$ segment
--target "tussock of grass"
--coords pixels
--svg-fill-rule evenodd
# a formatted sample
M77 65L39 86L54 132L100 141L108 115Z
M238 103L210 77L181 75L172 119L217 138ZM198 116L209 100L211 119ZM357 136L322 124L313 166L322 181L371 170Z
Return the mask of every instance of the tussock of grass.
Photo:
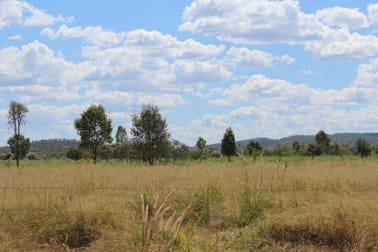
M65 246L71 248L89 247L92 242L98 238L100 234L97 216L82 212L74 213L68 212L65 210L57 208L44 208L36 206L22 206L24 207L15 208L2 211L2 223L3 229L8 235L14 239L22 239L24 243L35 244L36 247L45 245L52 246Z
M317 216L311 219L303 220L296 220L279 222L266 228L266 237L271 239L276 242L283 244L290 244L290 246L301 246L310 245L316 247L327 247L331 249L346 251L352 250L355 251L376 251L378 248L377 231L369 230L371 227L363 225L360 218L364 217L357 214L348 212L349 209L345 210L337 208L331 216L326 218Z

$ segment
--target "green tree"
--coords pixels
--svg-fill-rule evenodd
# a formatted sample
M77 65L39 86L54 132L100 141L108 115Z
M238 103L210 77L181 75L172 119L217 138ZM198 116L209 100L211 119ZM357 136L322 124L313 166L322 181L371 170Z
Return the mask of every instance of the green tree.
M115 137L116 145L119 145L126 144L128 140L127 133L126 129L122 126L118 126Z
M76 147L71 147L66 153L66 157L69 159L73 160L77 160L75 161L82 159L82 150L81 152L80 148Z
M26 122L26 113L28 112L28 108L22 104L12 101L9 106L8 117L8 123L9 127L13 130L14 144L14 149L15 147L14 153L16 161L17 166L19 166L20 154L20 149L21 125L24 125Z
M273 154L279 157L281 157L286 156L290 154L290 146L286 144L278 143L277 143L273 150Z
M112 158L112 154L113 154L111 146L107 145L103 145L99 147L98 152L98 157L102 158L100 159L103 160L108 160Z
M329 135L327 134L322 130L321 130L316 134L315 139L316 144L320 150L321 154L326 154L329 152L330 148L330 140L331 142Z
M122 160L129 158L131 150L131 146L127 143L123 143L125 144L116 145L114 146L112 154L112 157L117 159Z
M295 155L296 154L300 151L301 146L299 142L300 141L294 140L292 144L292 148Z
M161 116L158 106L151 105L143 105L140 115L133 115L132 119L133 127L131 128L131 132L133 136L133 143L137 151L141 154L143 161L149 163L147 164L153 165L156 159L158 159L168 154L169 150L169 139L170 135L168 132L166 120Z
M9 138L7 142L10 147L12 155L13 154L16 158L16 154L18 151L18 155L19 159L23 159L29 151L30 147L30 139L28 138L26 138L22 135L17 135ZM18 150L17 147L17 142L18 144Z
M200 160L205 157L207 152L206 141L203 137L200 136L197 141L196 144L196 146L198 150L198 157Z
M128 140L127 132L125 128L122 126L118 126L115 137L116 146L115 144L112 155L114 159L115 158L122 160L129 157L130 147Z
M81 118L75 120L75 127L77 132L81 139L80 146L87 149L91 151L93 162L96 163L97 161L99 147L107 143L111 143L113 140L111 135L112 131L112 121L106 115L103 106L99 105L91 105L88 109L81 114Z
M172 156L173 160L184 159L189 158L191 153L188 146L176 140L172 140L171 145L171 158Z
M227 128L225 133L224 134L221 145L221 153L226 156L227 156L229 162L231 160L231 156L235 156L236 154L236 143L234 134L230 126L229 128Z
M257 156L261 154L263 150L263 148L259 142L255 141L250 141L247 145L245 150L245 154L249 156L253 156L254 161L255 160Z
M367 140L363 138L359 138L356 143L357 152L362 158L365 157L369 156L371 154L372 148L371 149L370 145Z
M313 160L315 156L320 156L322 152L320 146L321 145L313 144L309 144L307 150L307 154L311 156L311 157Z

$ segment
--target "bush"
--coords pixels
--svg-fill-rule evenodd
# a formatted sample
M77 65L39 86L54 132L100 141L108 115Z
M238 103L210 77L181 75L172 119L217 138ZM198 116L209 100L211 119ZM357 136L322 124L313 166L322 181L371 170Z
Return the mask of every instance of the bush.
M26 154L26 159L31 160L41 160L42 158L38 153L32 152L28 152L30 153Z
M111 159L112 155L112 150L110 146L104 145L105 146L100 146L98 149L98 154L97 154L100 159L103 160L107 160Z
M2 152L4 153L0 153L0 159L3 160L8 160L13 159L13 154L11 153L6 153Z
M130 157L131 149L131 145L127 144L122 144L118 145L113 146L112 157L113 158L121 160L128 159Z
M81 149L80 149L76 147L73 147L69 149L66 153L66 157L69 159L74 160L78 160L82 159L82 153Z
M222 155L220 151L216 150L210 150L209 156L213 158L220 158Z

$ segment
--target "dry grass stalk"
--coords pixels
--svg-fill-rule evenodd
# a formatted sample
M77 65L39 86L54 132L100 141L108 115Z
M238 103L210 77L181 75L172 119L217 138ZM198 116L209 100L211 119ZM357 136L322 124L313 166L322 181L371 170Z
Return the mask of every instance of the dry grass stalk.
M167 203L169 199L173 193L172 191L167 194L162 202L159 202L159 197L158 193L156 193L154 185L152 185L149 191L144 193L140 195L141 199L142 232L142 251L148 251L150 245L153 238L153 233L158 232L163 232L164 234L168 234L167 245L166 243L167 250L169 249L176 238L178 234L180 228L185 215L189 207L187 207L179 217L174 221L175 213L168 218L164 225L160 224L165 221L165 215L171 208ZM134 221L135 224L135 218Z

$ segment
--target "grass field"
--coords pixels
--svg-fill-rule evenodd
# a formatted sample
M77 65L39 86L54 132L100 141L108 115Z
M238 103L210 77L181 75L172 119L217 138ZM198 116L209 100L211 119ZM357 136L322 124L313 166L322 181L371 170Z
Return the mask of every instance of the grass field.
M248 160L187 162L150 167L139 164L108 162L95 165L87 162L52 161L22 162L20 168L0 163L0 251L71 251L75 250L102 251L331 251L378 251L378 160L373 158L369 160L330 158L311 160L291 159L256 161Z

